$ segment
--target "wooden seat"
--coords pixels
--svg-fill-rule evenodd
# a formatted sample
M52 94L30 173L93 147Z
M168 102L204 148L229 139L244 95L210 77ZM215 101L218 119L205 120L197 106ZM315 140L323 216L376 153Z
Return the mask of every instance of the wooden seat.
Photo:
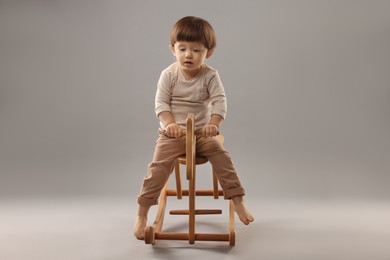
M198 165L204 164L208 162L208 159L205 157L200 156L196 156L195 160L195 164ZM181 164L186 165L186 156L181 156L178 158L178 162Z
M198 241L227 241L231 247L235 245L234 218L234 206L231 200L229 202L229 227L228 232L223 234L209 233L196 233L195 226L196 215L215 214L222 214L222 210L218 209L195 209L196 196L210 196L216 199L223 195L223 191L219 189L218 181L215 172L212 173L213 177L213 190L196 190L196 165L204 164L208 162L207 157L196 156L196 143L194 115L189 113L186 123L186 154L178 158L175 166L176 188L175 190L168 189L168 183L165 184L160 196L159 206L155 220L152 226L145 227L145 244L155 244L156 240L188 240L191 245ZM185 196L189 196L189 205L188 209L182 210L170 210L171 215L189 215L188 232L186 233L163 232L162 230L167 201L167 196L176 196L178 200ZM180 164L185 165L186 171L186 178L189 183L189 190L182 190ZM223 144L224 137L219 134L216 138Z

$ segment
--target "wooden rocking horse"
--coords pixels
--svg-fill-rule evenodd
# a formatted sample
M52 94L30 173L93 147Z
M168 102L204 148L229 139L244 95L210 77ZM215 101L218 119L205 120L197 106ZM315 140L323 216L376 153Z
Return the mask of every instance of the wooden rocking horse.
M207 158L196 155L196 142L194 116L192 113L187 116L185 133L186 137L186 154L178 158L175 166L176 190L172 190L168 189L168 181L165 185L161 193L156 218L152 226L145 227L145 244L155 244L156 240L188 240L189 244L193 244L197 241L224 241L229 242L230 247L235 245L234 216L234 206L231 200L229 202L229 233L197 233L195 229L196 215L215 214L222 214L222 210L218 209L196 209L195 204L197 196L209 196L217 199L223 194L223 190L219 190L219 184L215 172L213 172L213 190L196 190L196 166L208 162ZM170 210L171 215L189 215L188 232L182 233L166 232L162 231L164 218L168 196L175 196L180 200L184 196L189 196L189 205L188 210ZM186 169L186 177L189 183L189 190L182 190L181 179L180 164L185 165ZM220 134L215 137L222 143L224 142L224 137Z

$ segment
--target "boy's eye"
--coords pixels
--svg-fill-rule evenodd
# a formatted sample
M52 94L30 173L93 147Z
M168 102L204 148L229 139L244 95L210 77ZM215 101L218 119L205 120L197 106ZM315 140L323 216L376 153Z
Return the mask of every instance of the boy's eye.
M197 49L192 50L195 52L199 52L201 50Z

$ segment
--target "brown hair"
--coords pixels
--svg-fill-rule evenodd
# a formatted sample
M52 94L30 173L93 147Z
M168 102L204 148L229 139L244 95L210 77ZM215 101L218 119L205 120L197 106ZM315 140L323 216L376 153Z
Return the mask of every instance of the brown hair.
M183 18L176 22L171 31L170 38L171 45L173 45L178 41L187 41L191 42L198 41L202 42L207 49L212 49L216 47L216 36L214 31L211 25L204 19L192 16L188 16Z

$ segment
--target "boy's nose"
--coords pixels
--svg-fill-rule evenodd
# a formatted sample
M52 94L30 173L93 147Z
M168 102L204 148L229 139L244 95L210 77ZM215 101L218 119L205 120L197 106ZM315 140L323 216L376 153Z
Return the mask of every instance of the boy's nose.
M187 58L192 57L192 52L191 51L187 51L185 54L186 59Z

